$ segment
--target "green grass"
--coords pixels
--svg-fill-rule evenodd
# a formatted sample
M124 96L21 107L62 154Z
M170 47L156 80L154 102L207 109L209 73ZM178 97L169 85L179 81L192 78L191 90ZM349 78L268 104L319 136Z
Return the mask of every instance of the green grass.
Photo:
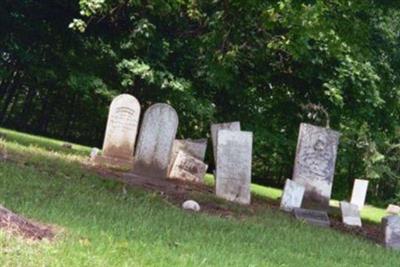
M157 193L145 192L139 189L129 188L126 194L122 191L122 185L116 182L105 181L81 166L81 162L86 160L89 149L79 146L75 152L60 150L59 146L62 142L1 130L7 133L4 140L0 142L6 146L12 162L0 162L0 203L12 210L32 219L57 226L60 231L55 241L34 243L12 236L0 232L0 266L306 266L310 267L333 266L399 266L400 253L388 250L359 238L328 229L322 229L310 226L294 220L282 212L264 209L254 216L244 219L223 218L200 214L187 213L168 203ZM253 185L252 190L257 195L277 200L281 190ZM378 221L383 211L373 207L366 207L363 217ZM207 179L207 183L214 183L211 174Z

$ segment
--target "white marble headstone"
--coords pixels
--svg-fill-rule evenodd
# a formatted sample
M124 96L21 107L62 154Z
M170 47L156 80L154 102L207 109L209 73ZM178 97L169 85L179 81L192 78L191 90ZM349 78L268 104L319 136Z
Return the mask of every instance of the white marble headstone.
M252 158L252 144L253 136L251 132L224 130L218 130L217 154L216 177L216 195L227 200L237 202L243 204L249 204L251 200L250 186L251 182Z
M345 225L362 227L362 224L359 209L357 205L345 201L341 201L340 203L340 207L342 216L342 220Z
M153 177L167 177L168 168L171 156L173 142L175 138L178 126L178 116L175 110L170 105L159 103L153 105L145 112L139 135L135 156L133 171L134 174L139 175Z
M298 183L304 185L306 189L303 202L302 207L325 210L329 207L329 202L331 195L332 186L334 175L336 158L340 134L340 133L327 128L319 127L303 123L300 126L293 176L293 180Z
M389 204L386 210L387 213L392 214L398 215L400 212L400 206L392 204Z
M105 157L117 158L129 160L133 159L133 155L140 113L140 104L136 98L128 94L122 94L114 98L110 106L107 124L103 146L103 151L102 155Z
M394 249L399 250L400 250L400 216L396 215L390 215L383 218L382 219L382 225L384 233L384 243L385 247Z
M280 207L283 211L291 212L293 208L300 208L301 206L304 194L305 188L303 185L298 184L295 182L287 178L282 196Z
M230 122L214 124L211 125L211 136L213 148L213 154L215 163L216 165L217 159L217 155L218 135L218 131L223 129L227 130L236 131L241 131L240 122L236 121L238 122Z
M367 192L368 186L369 181L367 180L355 179L352 193L351 200L350 202L358 206L359 210L362 210L364 206Z
M179 151L171 170L169 177L171 178L178 179L187 180L197 182L203 182L208 166L202 161L182 151Z

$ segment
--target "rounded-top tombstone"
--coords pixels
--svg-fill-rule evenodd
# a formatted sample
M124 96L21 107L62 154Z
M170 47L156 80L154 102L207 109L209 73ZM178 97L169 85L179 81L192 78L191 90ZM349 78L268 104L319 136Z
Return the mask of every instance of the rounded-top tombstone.
M128 162L132 162L140 113L140 104L136 98L128 94L122 94L114 98L110 106L103 147L103 151L101 159L109 162L110 163L127 161Z
M173 143L175 139L179 121L177 113L169 104L158 103L153 105L145 112L139 135L138 142L135 155L133 171L134 175L140 175L148 177L167 177L168 166L170 161Z

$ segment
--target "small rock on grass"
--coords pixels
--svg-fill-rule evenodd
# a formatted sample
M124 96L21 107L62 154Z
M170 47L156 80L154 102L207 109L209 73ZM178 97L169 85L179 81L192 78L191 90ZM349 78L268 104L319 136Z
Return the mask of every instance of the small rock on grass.
M186 210L189 210L197 212L200 211L200 206L196 201L192 200L188 200L186 201L182 204L182 208Z

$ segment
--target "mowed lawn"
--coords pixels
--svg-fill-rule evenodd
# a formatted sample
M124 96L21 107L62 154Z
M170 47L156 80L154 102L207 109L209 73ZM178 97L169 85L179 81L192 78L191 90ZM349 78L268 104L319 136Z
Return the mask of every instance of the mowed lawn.
M72 151L61 146L63 142L22 134L0 128L1 139L0 144L6 146L10 161L0 161L0 203L10 209L31 219L56 226L58 234L54 241L32 242L0 232L0 266L305 266L309 267L336 266L400 266L400 253L385 249L371 242L332 230L316 228L294 220L282 212L266 209L258 214L244 219L226 218L185 212L162 199L157 193L146 192L140 189L128 188L126 192L120 183L107 181L85 169L81 163L87 159L90 148L74 145ZM275 199L280 197L281 190L253 185L254 194ZM378 222L385 211L380 209L368 206L363 214L364 218ZM207 176L207 182L212 184L212 176Z

